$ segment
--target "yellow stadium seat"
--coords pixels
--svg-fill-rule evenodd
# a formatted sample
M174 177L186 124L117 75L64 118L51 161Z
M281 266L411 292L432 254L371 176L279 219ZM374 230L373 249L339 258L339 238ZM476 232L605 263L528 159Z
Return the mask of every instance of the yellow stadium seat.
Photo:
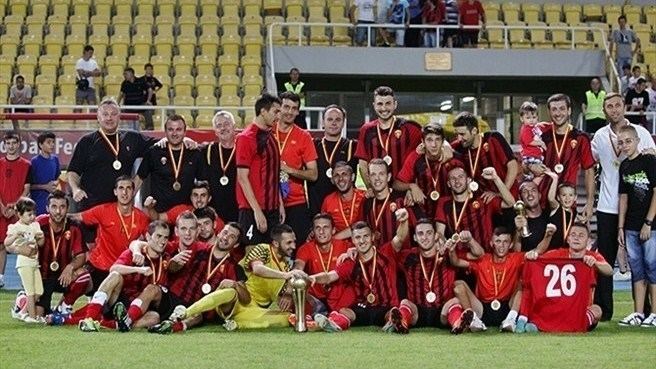
M530 42L526 35L526 28L514 28L509 30L509 40L513 48L527 48L524 46L528 45L530 48ZM515 22L506 25L511 26L520 27L524 27L527 25L522 22Z
M603 17L603 13L602 6L599 4L584 4L583 7L583 15L584 19L586 22L597 21L601 21Z
M162 16L175 17L176 0L168 0L164 1L158 1L157 4L157 9L159 16Z
M256 97L262 94L262 86L260 85L254 84L250 84L248 85L244 85L243 89L245 97L248 96L254 96ZM248 104L244 103L247 105L254 105L252 104Z
M216 63L216 59L210 56L206 55L200 55L196 57L195 64L198 77L206 76L214 78L215 74Z
M131 16L132 14L132 0L114 0L114 7L117 15L122 16Z
M34 71L38 62L36 55L19 55L16 60L16 65L18 69L20 74L34 74Z
M152 34L152 29L154 22L154 18L150 15L139 15L134 17L133 21L133 25L136 26L137 34Z
M64 38L64 34L54 34L52 33L45 36L44 41L45 50L47 54L61 56L64 44L65 39Z
M70 29L69 35L83 36L86 37L88 28L87 24L88 22L88 18L87 20L83 20L77 19L73 20L74 15L73 17L72 15L70 25L69 31Z
M633 29L636 34L636 36L640 39L641 43L642 44L647 45L652 42L651 41L651 29L650 25L639 23L633 25Z
M229 35L225 35L221 37L221 46L224 54L229 54L238 55L241 44L241 40L239 36Z
M195 104L198 106L210 107L214 107L217 106L217 98L213 95L199 95L196 99Z
M283 23L285 22L285 18L281 16L273 15L271 16L266 16L264 19L265 32L268 33L269 27L272 23Z
M595 45L589 38L589 34L587 30L572 30L571 38L573 39L576 48L580 48L582 49L587 48L591 48ZM587 27L587 24L583 23L574 25L572 26L581 27Z
M48 14L48 8L49 6L48 1L38 1L40 2L36 3L35 4L33 0L31 6L30 4L31 11L31 15L26 18L29 18L40 19L43 21L45 20Z
M241 57L240 63L242 67L254 66L258 68L262 66L262 61L261 54L259 53L255 54L251 54L247 53L245 55Z
M197 96L199 97L206 96L210 96L214 98L216 98L215 91L216 93L216 88L215 86L205 85L197 85L196 88Z
M82 55L84 47L87 43L86 36L72 34L67 37L65 42L66 44L67 54L78 55Z
M130 45L131 42L129 36L121 35L115 35L110 38L110 42L112 53L112 55L121 56L119 57L127 58Z
M286 0L285 3L285 15L287 18L292 17L304 17L303 13L303 9L304 5L303 0Z
M192 57L196 55L196 39L195 35L185 36L187 34L182 34L178 36L176 42L178 50L178 54L187 56Z
M645 15L646 23L650 25L656 25L656 5L648 5L643 8L644 13ZM656 26L655 29L656 31Z
M613 4L603 5L603 10L604 14L605 22L610 25L613 25L613 27L617 27L617 19L622 13L622 7L619 5Z
M262 6L265 16L278 16L282 15L282 1L274 0L263 0L263 2Z
M155 38L155 46L156 54L160 56L165 57L170 59L172 57L174 41L173 36L165 35L156 35Z
M187 1L180 1L179 8L181 17L192 17L196 18L197 16L197 9L196 4L195 2Z
M577 4L565 4L563 7L563 11L565 15L565 23L572 24L579 24L581 21L581 5Z
M219 2L215 0L200 0L200 8L203 16L211 15L218 16L218 14Z
M201 35L206 35L210 36L215 35L219 35L218 22L203 22L201 19Z
M208 129L213 127L212 124L213 114L209 114L205 112L206 113L199 113L195 120L195 127L198 128L203 129ZM198 99L197 101L197 105L202 106L198 103ZM216 106L216 104L212 105L209 106Z
M545 22L548 24L557 23L561 22L562 15L561 11L562 7L561 4L552 4L548 3L543 5L543 11L545 15Z
M602 48L604 43L603 39L607 40L609 32L609 28L608 24L601 22L591 22L587 24L594 29L591 32L593 41L596 46ZM605 33L603 34L599 31L598 31L593 28L598 28L602 29Z
M59 16L68 17L69 14L69 10L70 0L52 0L50 1L53 14Z
M239 56L232 54L224 54L218 57L218 63L220 74L237 74L237 69L239 62Z
M29 35L38 37L38 39L42 41L43 39L44 29L43 24L45 20L43 22L37 23L26 24L26 32L25 36ZM7 34L11 34L8 30Z
M93 24L93 22L90 26L91 31L91 35L98 36L109 36L109 34L108 25L104 24Z
M304 27L296 25L290 25L287 29L287 45L299 45L299 46L303 45L307 45L307 38L304 34Z
M194 80L193 76L189 75L176 73L176 75L173 79L173 84L176 98L178 96L192 96L192 92L194 84Z
M28 0L12 0L10 3L11 14L16 16L20 16L24 18L27 14L28 4Z
M261 93L260 94L254 95L245 95L242 100L242 106L254 106Z
M55 100L55 104L60 106L65 105L75 105L75 101L74 94L72 95L68 95L60 94L62 95L56 97ZM58 107L57 112L62 113L72 113L74 109L70 108L59 108Z
M191 71L193 64L193 56L181 55L177 55L173 57L172 66L174 67L175 75L176 77L178 74L185 75L191 75Z
M174 104L180 106L185 106L190 107L194 105L194 98L190 96L175 96L174 100ZM181 109L176 109L174 113L181 115L185 118L185 121L192 122L193 118L192 110L183 108Z
M348 24L349 20L346 16L346 10L343 3L340 5L331 5L328 9L329 21L332 23L340 23L344 22ZM487 12L486 15L487 17Z
M121 74L117 75L108 75L104 77L103 85L105 92L105 96L109 96L117 98L120 92L120 86L124 79Z
M218 48L220 44L220 37L215 34L211 35L201 35L198 40L198 44L200 48L200 54L203 55L208 56L214 59L218 56Z
M486 28L487 36L487 40L493 47L504 46L504 37L503 30L499 28ZM491 21L486 24L492 26L502 26L505 24L500 21Z
M242 6L244 10L244 17L251 17L249 16L261 17L262 7L261 9L262 0L242 0Z
M274 45L285 45L286 43L286 36L285 33L284 35L285 29L288 28L281 25L271 26L271 31L272 35L271 37ZM267 29L267 34L269 31L269 29ZM267 36L267 41L268 39L268 34Z
M15 57L18 53L18 48L20 44L20 39L12 34L6 34L0 37L0 44L1 54L6 56Z
M261 27L263 23L264 22L262 17L261 16L257 16L249 15L250 16L245 16L242 21L243 26L248 26L257 25Z
M330 44L329 38L326 34L326 27L322 26L310 26L310 44L320 46L326 46Z
M627 23L630 25L634 25L640 23L641 23L642 7L638 5L624 5L623 10L623 12L627 19Z
M237 75L229 74L221 74L218 80L218 84L222 90L222 94L224 93L223 88L229 86L238 86L240 83L240 79Z
M348 33L348 28L344 27L332 27L332 44L335 46L347 46L352 44L352 40Z
M255 36L262 37L261 23L257 23L259 24L252 24L246 25L242 28L244 28L244 36Z
M201 74L199 73L196 78L196 85L197 87L202 86L207 86L216 87L217 79L214 75L215 74L211 72L209 73L205 73Z
M23 44L24 54L31 55L41 55L42 36L33 34L29 34L24 36L22 42Z
M133 54L138 55L150 56L151 54L152 36L148 35L138 35L140 36L135 35L132 39Z
M111 10L113 2L113 0L96 0L94 1L95 13L97 15L107 15L107 16L111 15Z
M546 39L546 28L537 28L540 27L546 27L546 24L542 22L537 22L529 24L529 30L531 37L531 41L535 48L553 48L553 44Z
M260 37L254 37L250 38L244 38L243 42L244 46L244 55L261 55L264 44L264 38Z
M73 9L73 13L76 15L83 16L89 18L90 12L90 8L91 2L87 1L73 1L72 7Z
M539 21L539 16L541 9L540 5L538 4L527 3L523 3L521 7L522 8L523 18L524 22L529 23L535 23Z
M188 17L183 18L179 18L178 23L179 35L189 36L188 37L196 35L196 26L199 20L195 17L192 18Z
M222 107L231 107L240 106L241 104L241 99L235 94L222 94L219 99L219 106Z
M144 55L133 55L128 58L128 66L129 66L136 70L134 71L138 74L140 74L140 72L143 68L144 65L149 62L149 57Z
M138 16L148 16L153 17L154 15L154 11L155 7L154 4L143 3L140 1L138 2L137 3L137 10Z
M556 48L561 48L566 49L571 48L571 42L567 38L567 29L551 29L552 41ZM563 23L556 23L549 26L554 27L567 27L567 24Z
M60 60L58 57L49 55L44 55L38 58L38 62L41 74L48 74L57 75L57 69L59 68Z
M505 2L500 6L503 11L503 19L506 24L519 22L520 5L516 3L510 2ZM486 3L487 7L493 3ZM497 18L492 17L491 20L496 20ZM487 10L486 12L486 18L487 16Z
M222 11L222 21L225 19L235 19L235 18L239 19L240 17L239 4L234 4L239 2L235 1L235 3L231 3L233 2L227 3L227 2L223 4Z
M173 23L175 22L175 18L171 17L164 17L158 16L156 19L157 31L155 35L165 37L173 37L174 35Z
M222 24L221 31L221 35L223 36L227 36L240 37L240 35L239 28L240 28L239 24Z

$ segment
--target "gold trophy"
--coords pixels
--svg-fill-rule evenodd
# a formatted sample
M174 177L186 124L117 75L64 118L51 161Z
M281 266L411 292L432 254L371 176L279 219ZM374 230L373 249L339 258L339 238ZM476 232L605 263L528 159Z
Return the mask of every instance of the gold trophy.
M301 278L294 278L291 280L292 294L293 300L295 307L296 322L294 328L295 332L306 332L307 328L305 320L305 309L306 297L307 283L305 279Z
M513 207L517 214L517 215L522 216L526 218L526 210L525 203L520 200L515 203ZM520 233L521 237L524 238L530 237L531 233L528 228L527 224L521 228Z

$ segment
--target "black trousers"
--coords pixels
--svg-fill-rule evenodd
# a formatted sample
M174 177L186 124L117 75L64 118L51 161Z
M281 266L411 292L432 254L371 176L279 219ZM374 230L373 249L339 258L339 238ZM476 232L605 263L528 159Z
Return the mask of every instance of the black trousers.
M598 250L610 265L614 266L616 261L618 246L617 238L618 234L617 228L618 226L618 214L605 213L597 211L597 230L598 234L597 241L597 246ZM611 319L613 314L613 276L604 276L598 275L597 284L595 291L594 302L602 308L602 321L606 321Z
M296 244L299 246L305 243L311 228L312 224L307 204L294 205L296 206L285 207L285 223L289 225L294 231L296 238Z

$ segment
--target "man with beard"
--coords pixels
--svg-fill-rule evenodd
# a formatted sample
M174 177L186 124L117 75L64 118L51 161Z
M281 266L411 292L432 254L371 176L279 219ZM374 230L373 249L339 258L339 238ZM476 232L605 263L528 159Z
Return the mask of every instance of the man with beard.
M238 220L238 208L235 195L235 191L237 180L237 170L235 156L236 148L235 143L236 139L235 124L234 117L230 112L222 110L216 113L213 118L212 122L217 141L205 146L201 151L202 163L200 167L200 178L208 181L210 190L211 199L210 204L217 212L220 218L227 222Z
M199 176L200 156L199 150L186 150L183 142L186 132L186 123L184 117L177 115L170 115L165 124L165 128L167 143L165 148L153 146L147 150L135 178L135 186L138 190L146 178L150 177L150 194L158 201L154 206L158 212L164 212L176 205L183 204L188 201L195 179Z
M334 190L332 178L335 165L342 160L352 167L352 173L356 173L358 160L353 156L357 145L357 141L352 139L342 137L343 128L346 123L346 111L340 105L328 105L323 112L323 137L319 138L314 138L313 142L318 156L317 162L318 176L316 181L308 183L308 189L310 213L312 216L323 211L321 209L324 199Z
M365 199L365 191L355 188L354 184L355 176L352 168L347 162L338 161L332 169L332 176L331 181L338 190L325 197L321 210L322 212L330 215L333 220L336 239L346 239L350 238L350 226L356 222L363 220L362 205Z
M566 94L554 94L546 101L553 126L541 135L546 147L544 164L558 174L560 183L570 183L576 185L580 168L585 171L586 204L581 215L584 221L588 221L592 215L595 192L594 168L595 162L592 154L589 136L576 128L571 124L571 100Z
M285 92L280 96L282 100L280 118L273 130L279 148L281 162L280 166L281 170L280 177L282 197L285 209L287 224L291 226L299 240L305 240L311 228L307 195L305 188L305 183L314 181L318 178L317 167L317 153L313 144L311 135L303 129L298 127L294 122L299 110L300 98L292 92Z
M391 88L386 86L380 86L375 89L373 107L377 116L376 120L365 123L360 129L355 156L359 159L359 168L364 182L368 189L371 185L369 170L369 162L375 158L383 159L389 167L392 178L396 178L406 158L421 142L422 137L421 128L416 122L394 116L398 103Z
M520 199L524 202L525 216L517 215L515 218L516 231L514 237L514 251L528 251L534 249L541 242L544 237L546 227L549 222L550 215L548 210L542 208L540 204L542 195L539 190L538 185L534 182L529 180L521 183L519 190ZM527 227L530 233L529 237L521 237L523 227ZM556 181L555 177L553 180Z

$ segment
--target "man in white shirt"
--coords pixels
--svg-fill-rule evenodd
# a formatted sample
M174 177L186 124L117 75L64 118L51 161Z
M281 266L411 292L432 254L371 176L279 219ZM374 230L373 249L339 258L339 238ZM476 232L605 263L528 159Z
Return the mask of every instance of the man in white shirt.
M78 76L78 80L76 92L76 104L81 105L86 102L89 105L96 105L96 92L94 82L94 77L100 76L101 72L96 61L93 57L94 49L91 45L86 45L83 50L83 56L76 63L76 69Z
M597 230L598 234L597 241L598 250L610 265L615 265L618 248L617 236L618 232L619 180L619 165L626 157L621 152L617 144L617 134L622 126L631 125L636 128L640 140L638 150L644 152L650 150L656 153L656 146L652 137L645 128L631 123L624 117L625 106L623 97L616 93L608 93L604 100L603 108L608 124L597 131L592 140L592 153L594 158L601 166L599 198L597 208ZM595 301L602 309L602 321L611 320L613 312L613 284L612 277L599 276L597 286L595 290Z
M376 19L377 0L354 0L350 9L350 17L351 21L354 25L361 24L374 24ZM361 46L366 45L365 41L367 40L368 29L365 27L356 27L355 39L356 45ZM374 46L376 35L376 29L372 29L369 38L369 46ZM356 9L357 11L357 19L356 16Z

